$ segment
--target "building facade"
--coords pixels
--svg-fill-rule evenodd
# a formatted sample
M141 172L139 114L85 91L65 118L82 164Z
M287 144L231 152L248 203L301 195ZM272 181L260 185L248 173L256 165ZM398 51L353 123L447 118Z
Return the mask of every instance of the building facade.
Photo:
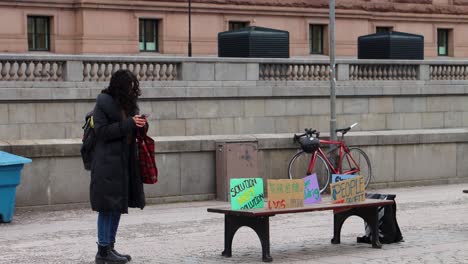
M98 54L186 55L188 43L188 0L163 1L159 0L36 0L18 1L0 0L0 53ZM468 31L468 0L337 0L336 39L337 56L357 56L357 38L362 35L389 30L420 34L425 37L425 57L447 56L460 58L468 56L468 38L464 37ZM260 26L290 31L290 56L328 55L329 21L328 0L192 0L192 35L193 55L217 55L217 33L247 26Z

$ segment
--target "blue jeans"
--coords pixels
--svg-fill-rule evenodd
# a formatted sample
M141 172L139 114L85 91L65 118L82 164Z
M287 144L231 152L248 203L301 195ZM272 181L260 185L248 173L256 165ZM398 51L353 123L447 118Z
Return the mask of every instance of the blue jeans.
M106 246L116 242L115 241L116 235L119 224L121 213L119 212L99 212L98 217L97 225L98 235L98 244L102 246Z

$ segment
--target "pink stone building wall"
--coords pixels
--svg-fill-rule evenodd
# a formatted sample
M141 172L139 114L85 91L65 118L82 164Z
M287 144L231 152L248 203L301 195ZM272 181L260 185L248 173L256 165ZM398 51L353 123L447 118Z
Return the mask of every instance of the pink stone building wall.
M142 54L139 50L139 32L138 21L142 18L159 19L159 53L145 52L144 55L186 55L188 38L187 1L133 0L42 0L14 1L0 0L0 53L46 53L69 54ZM337 0L336 47L338 56L357 56L357 38L362 35L374 33L377 26L394 27L392 30L425 35L425 57L437 57L437 28L450 29L449 42L449 56L458 57L468 57L468 0ZM309 56L309 24L320 24L325 26L325 38L328 38L328 0L193 0L192 31L193 55L217 55L217 34L228 29L229 21L243 21L255 25L290 31L290 56ZM49 16L51 20L51 29L50 52L28 52L27 27L27 17L32 15Z

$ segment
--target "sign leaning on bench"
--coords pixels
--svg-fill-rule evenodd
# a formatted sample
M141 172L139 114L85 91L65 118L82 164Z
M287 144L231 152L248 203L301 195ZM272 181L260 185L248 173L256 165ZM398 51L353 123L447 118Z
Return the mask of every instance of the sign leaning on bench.
M267 179L268 199L268 209L279 209L300 207L304 207L304 181L301 179L294 180L286 179L275 180Z
M230 193L231 209L236 210L259 208L264 208L264 187L262 178L240 178L236 179L230 179Z
M336 204L337 203L349 203L356 202L365 201L366 197L365 196L365 180L363 176L357 176L346 180L340 181L336 183L330 183L330 187L332 199L332 203Z

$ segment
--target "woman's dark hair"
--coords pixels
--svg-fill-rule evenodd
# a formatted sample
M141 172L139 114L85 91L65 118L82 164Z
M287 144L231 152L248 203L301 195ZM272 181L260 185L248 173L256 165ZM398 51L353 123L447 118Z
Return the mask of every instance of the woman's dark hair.
M137 98L141 95L141 91L139 87L139 82L137 78L133 73L126 69L120 69L113 74L110 81L109 87L103 90L102 92L111 95L120 105L127 115L133 114L138 109L137 102Z

